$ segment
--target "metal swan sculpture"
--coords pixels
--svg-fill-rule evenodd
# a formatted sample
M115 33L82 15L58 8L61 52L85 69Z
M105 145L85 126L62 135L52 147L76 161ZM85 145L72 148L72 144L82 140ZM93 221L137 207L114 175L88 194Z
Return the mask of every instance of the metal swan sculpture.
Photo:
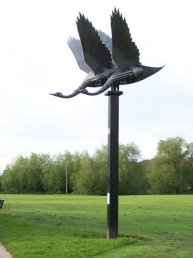
M81 92L88 87L101 87L107 80L114 71L114 66L110 51L108 49L105 44L109 45L109 43L111 48L111 41L110 37L101 31L97 31L84 15L80 14L77 20L77 27L80 39L80 40L73 38L69 38L68 43L69 46L74 55L78 65L80 69L87 73L86 77L78 88L72 93L68 95L64 95L60 92L50 93L50 95L63 98L71 98L77 95ZM104 45L101 39L102 37L105 43Z
M87 95L94 96L104 92L109 88L113 86L117 87L120 85L131 84L142 80L156 73L165 66L159 67L150 67L142 65L139 60L139 56L140 54L138 48L132 40L128 26L126 22L125 18L123 18L119 11L115 8L112 14L111 19L112 41L112 56L116 64L112 73L109 78L99 90L95 92L88 92L86 88L78 91Z
M142 65L139 60L139 56L140 54L138 48L132 40L129 28L126 22L125 18L123 18L118 9L115 8L111 16L111 23L112 39L107 35L101 31L97 31L84 15L80 14L77 20L77 27L80 39L80 41L74 38L69 38L68 44L75 57L80 69L84 71L88 74L80 86L70 95L64 95L59 92L55 93L51 93L51 95L63 98L70 98L75 96L80 93L92 96L102 93L112 86L116 88L120 85L131 84L142 80L156 73L164 67L150 67ZM100 87L100 89L95 92L89 92L86 88L88 87Z

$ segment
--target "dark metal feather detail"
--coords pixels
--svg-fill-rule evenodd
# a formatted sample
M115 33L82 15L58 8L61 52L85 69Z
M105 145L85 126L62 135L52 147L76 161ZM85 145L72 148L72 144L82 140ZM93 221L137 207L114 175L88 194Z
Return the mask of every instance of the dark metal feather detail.
M105 68L110 68L113 66L110 52L107 48L102 42L98 34L97 30L93 27L91 22L90 22L86 19L84 15L80 14L77 20L77 27L80 38L81 43L85 62L86 62L95 74L96 74L101 71L102 68L107 67Z
M80 69L85 72L88 73L92 70L91 69L86 63L84 59L82 48L80 40L75 38L76 37L70 37L67 42L69 47L71 50L75 58ZM98 34L103 44L107 47L111 54L112 56L112 40L109 35L100 30L99 29ZM115 63L113 59L112 61L114 63Z
M102 31L100 30L98 30L98 33L103 44L107 47L110 52L110 53L112 57L112 41L111 37Z
M123 18L119 11L115 8L113 12L112 13L111 20L112 40L112 46L113 44L112 53L113 58L120 70L121 69L135 65L140 65L139 58L140 53L137 47L133 41L132 40L131 36L130 31L126 22L125 18Z

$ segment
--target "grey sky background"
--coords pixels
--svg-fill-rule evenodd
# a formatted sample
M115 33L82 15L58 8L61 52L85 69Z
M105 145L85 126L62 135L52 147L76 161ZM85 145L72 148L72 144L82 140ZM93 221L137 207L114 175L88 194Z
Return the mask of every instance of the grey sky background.
M71 36L78 37L75 20L81 11L92 23L96 29L100 29L111 36L110 15L114 7L118 8L126 19L133 39L140 50L140 60L143 65L152 66L165 66L160 72L145 80L131 85L125 85L120 88L124 93L120 98L120 143L126 144L133 142L140 148L143 159L152 158L156 153L156 148L159 140L169 137L180 136L189 142L193 142L193 75L192 70L193 50L193 29L192 0L148 0L128 1L122 0L102 1L96 0L88 1L70 0L66 6L66 1L58 0L5 0L0 0L0 141L0 173L4 170L6 165L11 162L20 155L28 156L31 152L56 154L68 150L72 152L87 150L92 154L96 149L107 143L107 136L108 98L102 94L96 97L81 95L71 99L61 99L48 95L49 92L61 91L64 95L70 93L79 86L86 74L79 70L74 57L67 44L67 40Z

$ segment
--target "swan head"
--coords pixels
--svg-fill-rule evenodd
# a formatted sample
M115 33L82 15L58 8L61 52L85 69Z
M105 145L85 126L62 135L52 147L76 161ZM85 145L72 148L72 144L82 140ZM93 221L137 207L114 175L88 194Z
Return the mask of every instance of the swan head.
M61 92L58 92L54 93L50 93L48 94L54 96L59 97L63 97L63 94Z

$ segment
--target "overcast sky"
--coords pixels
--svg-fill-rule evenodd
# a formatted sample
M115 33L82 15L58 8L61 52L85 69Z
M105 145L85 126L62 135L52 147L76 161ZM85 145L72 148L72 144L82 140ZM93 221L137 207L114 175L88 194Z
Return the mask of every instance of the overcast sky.
M143 65L152 66L165 66L161 71L143 81L130 85L121 86L121 90L125 93L120 97L120 143L126 144L133 142L138 146L144 159L153 157L156 153L156 148L159 140L179 136L189 142L193 142L193 74L192 70L193 50L193 29L192 0L140 0L136 1L114 0L108 1L92 0L73 0L69 1L59 0L0 0L0 157L0 173L4 170L6 165L11 162L20 155L29 156L31 152L56 154L68 150L72 152L87 150L92 154L96 149L107 143L108 98L103 94L96 96L79 95L71 99L61 99L48 95L48 93L60 91L64 94L70 93L80 85L86 74L79 69L75 59L67 44L67 40L71 36L78 37L76 19L80 11L91 21L95 28L104 31L111 36L110 15L114 7L118 8L126 19L133 39L140 50L140 60Z

